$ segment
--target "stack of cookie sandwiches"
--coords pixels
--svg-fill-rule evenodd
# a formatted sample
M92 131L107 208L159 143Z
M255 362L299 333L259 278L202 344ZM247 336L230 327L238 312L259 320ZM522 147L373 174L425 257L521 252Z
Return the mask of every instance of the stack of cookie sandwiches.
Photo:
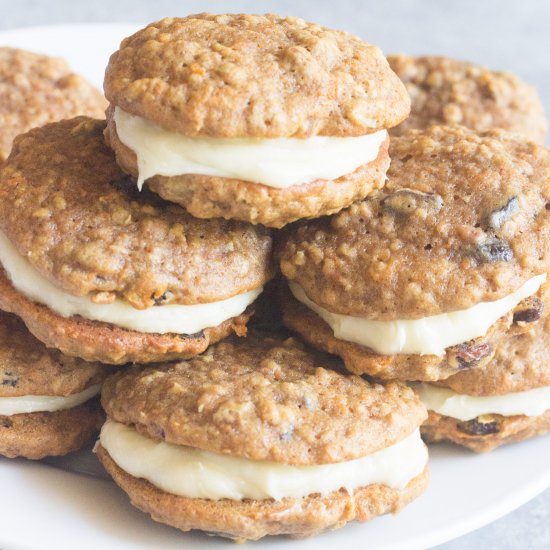
M353 36L289 16L203 14L157 21L126 39L111 57L105 73L106 121L82 116L36 128L16 138L10 154L0 168L0 310L0 376L0 454L33 458L68 452L88 443L104 419L96 394L106 414L96 451L101 463L134 504L157 520L184 530L197 529L239 540L282 534L303 537L401 509L423 492L427 484L427 451L420 434L429 441L449 440L481 451L550 430L550 372L547 347L550 341L550 152L539 144L547 127L535 93L517 80L455 62L393 58L392 63L413 92L413 117L407 122L411 104L405 87L379 49ZM284 278L279 295L263 293L264 331L251 327L257 299L276 274L277 262ZM280 304L285 330L276 333L267 321ZM492 104L481 87L495 88ZM520 133L487 129L497 125Z
M349 371L382 379L425 382L421 395L433 412L452 411L435 406L445 393L429 382L476 379L477 391L458 382L449 387L472 395L505 394L500 401L516 399L508 393L530 387L524 376L513 391L501 376L499 387L492 372L511 369L514 378L517 346L523 355L541 356L538 349L548 313L550 253L550 150L500 130L478 133L461 126L432 126L422 131L410 130L392 140L390 151L392 161L386 186L377 195L357 203L335 215L295 226L282 240L280 255L281 270L289 283L283 293L283 323L315 347L341 356ZM528 399L537 400L536 413L550 408L547 395L542 390ZM457 419L476 410L459 400L452 412ZM454 439L449 425L437 424L437 440L449 427L448 439ZM542 430L543 420L539 430L521 431L524 437ZM537 369L550 369L543 359ZM490 444L474 446L478 449L490 449ZM486 413L477 413L467 419L472 420ZM494 414L507 409L495 406ZM514 439L503 434L501 441Z
M134 190L148 189L199 218L218 218L277 228L297 220L331 214L373 194L384 185L389 162L387 130L402 121L410 110L408 95L378 49L354 37L293 18L242 15L201 15L180 19L165 19L125 39L106 67L105 90L110 104L105 138L115 152L119 166L134 179ZM421 493L426 485L426 451L416 432L426 413L421 401L403 383L376 384L343 374L340 362L276 335L256 332L241 340L230 338L189 361L131 370L109 380L104 389L103 404L110 417L102 432L98 454L105 467L137 506L154 518L184 530L200 529L239 539L256 539L269 534L304 536L397 510Z
M389 162L387 130L403 121L411 108L407 92L379 50L355 37L292 18L264 15L201 15L155 22L124 41L107 66L104 88L110 104L106 122L82 116L43 126L18 137L0 172L0 308L21 318L41 348L57 358L57 367L84 365L68 386L55 373L17 391L45 395L92 394L114 366L125 367L104 383L102 403L108 415L97 450L102 463L137 506L159 520L184 530L200 529L239 539L256 539L269 534L304 536L398 510L423 492L427 483L427 451L418 431L428 412L416 393L401 382L377 383L346 374L340 359L311 349L286 335L246 330L257 298L274 274L271 227L336 212L384 187Z

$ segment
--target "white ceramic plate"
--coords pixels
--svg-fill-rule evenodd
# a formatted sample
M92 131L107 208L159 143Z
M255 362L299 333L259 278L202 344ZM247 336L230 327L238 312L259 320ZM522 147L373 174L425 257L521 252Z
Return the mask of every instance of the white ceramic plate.
M130 506L126 497L113 483L105 479L67 472L61 469L102 474L92 453L86 452L54 463L59 467L17 460L0 459L0 548L7 550L138 550L145 549L211 550L229 548L227 541L197 533L185 534L153 522ZM492 454L479 456L450 446L441 446L431 449L431 486L423 496L395 517L382 517L366 525L352 524L341 530L303 541L293 541L283 538L270 538L246 546L263 550L326 550L335 548L381 550L412 550L431 547L476 529L511 511L550 486L550 435L520 444L499 449ZM109 54L116 49L121 38L131 33L137 27L128 25L73 25L36 28L0 32L0 45L9 45L65 57L75 69L100 87Z

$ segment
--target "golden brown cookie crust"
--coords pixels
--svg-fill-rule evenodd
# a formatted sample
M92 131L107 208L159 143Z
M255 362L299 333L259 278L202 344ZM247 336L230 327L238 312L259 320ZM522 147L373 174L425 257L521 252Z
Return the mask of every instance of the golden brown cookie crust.
M0 47L0 162L9 155L14 137L38 126L58 120L82 115L103 118L107 102L101 93L81 76L74 74L64 60L13 48Z
M434 124L461 124L478 132L499 128L522 135L536 142L543 143L548 125L540 98L535 88L525 83L511 73L495 71L467 62L436 56L415 57L402 55L392 55L388 57L390 65L404 83L411 98L411 115L391 132L395 135L402 135L408 128L422 129Z
M474 421L465 422L430 411L428 419L421 428L422 436L427 443L435 443L443 441L451 442L468 448L479 453L491 451L502 445L521 441L548 433L550 429L550 410L541 415L533 417L520 415L507 417L499 415L484 415L481 426ZM475 431L484 431L486 434L476 434Z
M99 363L92 363L66 356L56 350L48 349L28 331L23 322L15 316L1 311L0 316L0 397L13 397L30 395L66 396L83 391L90 386L101 383L111 371L106 366Z
M457 393L478 396L501 395L510 393L521 392L541 387L550 386L550 315L537 324L529 332L519 335L503 337L498 343L494 357L482 370L466 371L461 372L437 384L451 389Z
M33 459L39 459L49 456L61 456L80 449L91 443L97 435L105 417L98 399L93 399L77 407L53 412L40 412L7 416L0 416L0 454L9 458L22 457Z
M493 357L499 344L506 335L517 334L530 329L513 323L513 313L508 314L493 325L485 336L446 349L446 356L428 355L409 355L405 354L381 355L364 346L336 338L330 326L313 311L294 298L288 290L283 290L281 300L283 322L286 327L295 332L308 343L318 349L341 357L347 370L358 375L366 374L382 380L423 381L433 381L445 379L457 373L476 372L482 373Z
M282 274L300 285L312 301L332 312L380 320L413 319L469 308L479 303L499 299L514 292L529 279L550 270L550 151L531 142L524 142L499 130L479 135L463 127L433 126L423 132L412 130L401 137L393 138L390 145L391 165L385 187L373 197L358 203L330 218L323 218L301 224L288 233L280 254Z
M404 86L392 71L380 50L354 36L295 18L273 15L228 14L216 15L202 13L182 18L168 18L149 25L123 41L119 50L111 56L105 75L104 87L108 101L130 113L189 136L273 138L277 137L356 136L395 126L409 114L410 102Z
M119 297L137 308L152 307L156 302L190 304L219 301L260 287L273 276L270 263L271 237L266 229L238 222L219 220L197 220L180 208L162 201L152 193L139 193L116 164L112 151L106 147L103 137L105 122L82 117L78 117L33 130L17 139L12 153L0 170L0 228L31 264L58 287L71 294L90 297L103 303Z
M251 306L239 316L227 320L216 327L208 328L194 335L141 333L104 323L85 319L79 316L61 317L45 306L33 302L15 290L0 267L0 309L16 314L22 319L30 332L48 347L56 348L66 355L81 358L87 361L98 361L109 364L122 365L129 363L147 363L189 358L206 350L208 346L234 333L243 337L246 333L246 325L253 312Z
M102 392L102 404L109 417L118 422L134 426L142 434L154 439L255 460L265 460L294 465L334 463L359 458L387 447L405 438L422 422L426 414L425 408L411 389L401 383L390 383L385 386L326 369L338 365L330 356L306 349L296 340L254 331L245 339L229 339L212 347L204 354L188 361L121 372L107 379Z
M133 505L149 515L156 521L173 526L183 531L198 529L211 533L232 538L239 542L258 539L265 536L286 534L294 538L301 538L318 534L326 530L337 529L354 520L364 522L387 513L395 514L425 491L428 481L428 469L414 479L401 491L381 484L374 484L358 489L351 495L344 490L334 492L324 497L317 494L300 499L267 500L261 501L245 500L241 501L193 499L172 495L160 490L144 479L133 477L121 469L112 459L104 448L99 446L96 452L100 460L119 487L127 493Z
M376 159L335 180L318 180L281 189L271 187L257 183L214 176L191 174L170 177L156 176L148 179L146 185L164 199L181 205L191 214L198 218L216 218L235 219L277 228L299 219L310 218L336 213L354 202L365 198L381 188L385 182L385 175L390 162L388 154L389 138L381 146ZM107 142L115 151L119 165L134 177L138 176L137 162L135 153L121 142L116 131L116 126L111 112L108 116L108 123L105 135Z

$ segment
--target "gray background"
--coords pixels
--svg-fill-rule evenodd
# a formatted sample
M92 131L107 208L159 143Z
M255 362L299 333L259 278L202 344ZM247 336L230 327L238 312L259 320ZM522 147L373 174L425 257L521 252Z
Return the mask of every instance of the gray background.
M203 11L222 12L273 12L296 15L336 28L342 28L354 33L383 48L385 52L422 53L436 53L475 61L492 68L512 71L538 87L546 109L550 114L550 0L258 0L58 0L54 1L0 0L0 29L37 25L78 22L147 22L167 16L180 15ZM439 550L506 549L550 550L550 489L540 496L510 515L473 533L441 546Z

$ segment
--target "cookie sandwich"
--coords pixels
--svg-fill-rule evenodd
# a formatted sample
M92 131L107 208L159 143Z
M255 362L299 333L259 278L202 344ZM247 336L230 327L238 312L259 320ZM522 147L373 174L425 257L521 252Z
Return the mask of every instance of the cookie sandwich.
M196 529L240 540L279 534L303 537L339 527L353 520L366 521L376 516L397 511L424 491L427 481L427 452L417 429L427 413L412 390L397 382L385 386L326 369L337 364L330 356L307 350L293 339L254 332L245 339L230 338L188 361L120 372L106 381L101 400L108 415L96 451L102 463L133 504L157 520L185 531Z
M479 135L464 127L434 126L423 132L414 130L391 140L392 163L385 188L374 197L358 203L336 215L308 222L288 232L280 251L280 267L290 286L283 299L284 323L316 347L341 356L350 371L386 379L421 380L441 380L465 369L480 368L494 356L496 341L504 334L526 330L544 316L548 289L547 274L550 264L550 151L498 130Z
M389 162L387 129L399 124L409 113L410 102L403 84L391 70L380 50L357 37L296 18L273 15L201 14L180 18L163 19L126 38L109 60L103 88L110 103L106 136L122 168L159 195L186 208L193 216L201 218L220 217L279 227L296 220L333 213L382 187Z
M532 331L518 336L505 338L499 343L494 359L482 370L464 371L436 384L422 383L415 385L415 389L429 410L429 417L422 428L424 439L429 442L448 441L467 447L478 452L486 452L504 444L520 441L550 432L550 318L546 317L546 322L540 322Z
M67 355L113 364L160 361L191 356L204 351L208 345L234 332L244 335L253 302L271 276L271 238L266 229L235 221L195 219L175 205L166 203L153 194L139 193L119 168L103 139L104 121L81 117L41 127L17 138L11 154L0 171L0 308L20 316L33 334L48 346L57 348Z
M460 124L480 132L498 128L522 135L526 138L544 144L548 123L537 90L509 72L493 71L475 64L439 56L427 56L419 57L400 55L392 55L387 58L390 65L404 83L411 98L411 114L405 121L391 131L393 135L401 135L409 129L423 129L434 124Z
M0 311L0 455L8 457L24 457L32 459L61 455L80 449L93 441L105 419L98 399L101 384L110 372L105 366L97 363L88 363L81 360L65 356L56 350L49 350L28 332L24 324L15 316Z
M0 47L0 162L4 160L10 152L13 140L16 136L33 128L51 122L80 115L86 115L103 119L107 103L102 94L81 76L74 74L64 60L9 47Z

